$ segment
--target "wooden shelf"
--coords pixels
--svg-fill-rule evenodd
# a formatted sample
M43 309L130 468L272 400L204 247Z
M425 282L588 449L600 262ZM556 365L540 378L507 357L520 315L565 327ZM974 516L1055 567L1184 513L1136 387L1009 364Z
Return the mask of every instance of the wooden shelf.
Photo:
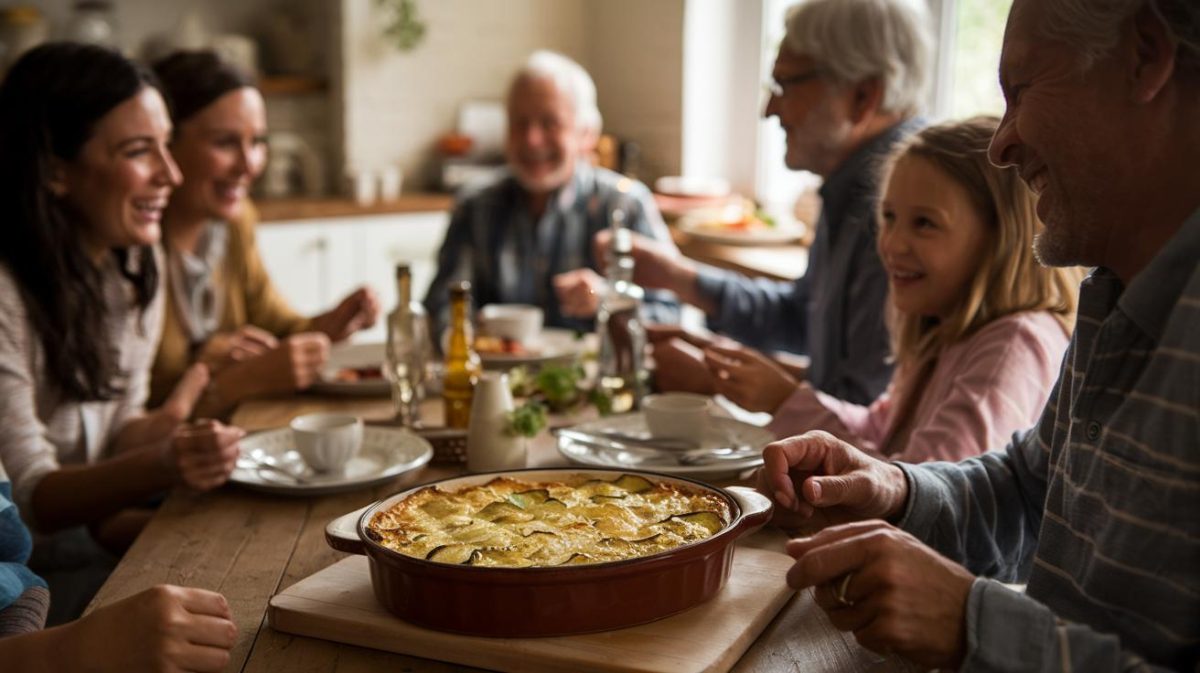
M350 199L342 197L298 197L278 199L259 199L255 203L261 223L268 224L275 221L284 221L384 214L448 211L453 205L453 196L446 194L424 193L403 194L397 201L375 203L365 206L359 205Z
M257 87L266 96L299 95L324 93L328 87L327 80L317 77L284 75L286 76L264 76L258 80Z

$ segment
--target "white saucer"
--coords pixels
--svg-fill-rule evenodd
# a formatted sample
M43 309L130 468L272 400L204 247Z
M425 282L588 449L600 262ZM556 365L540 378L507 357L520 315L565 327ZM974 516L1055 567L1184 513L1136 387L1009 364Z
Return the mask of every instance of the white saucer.
M558 450L563 456L575 463L584 465L645 470L704 480L719 480L735 478L740 474L763 464L761 454L698 465L680 465L670 451L655 452L646 450L630 451L602 448L595 445L574 441L567 437L558 436ZM714 448L732 445L746 445L760 450L775 439L774 435L767 429L728 418L709 416L709 430L699 448ZM614 432L626 435L650 437L642 412L603 418L576 425L569 428L587 434Z
M344 471L337 474L315 474L304 462L294 448L292 432L288 427L251 434L240 441L243 458L230 476L230 481L254 490L287 495L321 495L364 488L385 482L405 472L422 467L432 459L433 451L429 442L404 429L374 426L365 426L363 444L358 455L349 461ZM287 476L266 468L241 466L247 464L246 458L259 462L268 462L305 479L305 483L298 483Z
M560 328L544 328L537 341L529 345L531 352L524 354L492 353L479 353L481 363L488 369L505 369L521 365L529 365L573 358L583 353L587 345L587 335L581 336L572 330Z

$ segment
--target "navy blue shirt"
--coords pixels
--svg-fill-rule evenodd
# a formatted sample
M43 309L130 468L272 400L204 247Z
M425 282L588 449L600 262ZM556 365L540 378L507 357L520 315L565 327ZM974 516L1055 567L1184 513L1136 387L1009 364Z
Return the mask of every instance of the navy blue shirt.
M879 194L879 165L898 141L922 127L922 120L910 120L889 129L863 145L826 179L820 191L823 204L805 275L792 282L752 279L731 271L701 265L697 281L699 292L719 307L715 315L709 315L709 327L760 350L782 350L810 356L809 383L821 391L856 404L868 404L883 393L891 379L890 338L884 321L889 282L876 251L875 223Z

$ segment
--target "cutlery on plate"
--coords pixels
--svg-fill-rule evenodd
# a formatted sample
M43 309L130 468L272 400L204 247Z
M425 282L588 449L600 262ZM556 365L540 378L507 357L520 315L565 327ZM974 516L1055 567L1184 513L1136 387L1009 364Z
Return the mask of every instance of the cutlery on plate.
M738 460L761 455L759 450L748 445L733 445L720 447L687 449L682 451L677 448L666 448L660 442L664 440L646 440L632 436L627 440L619 441L606 434L597 434L564 428L553 431L557 436L571 441L605 450L626 452L657 457L673 458L678 464L686 466L697 466L729 460Z
M271 462L244 455L237 460L237 467L252 470L261 469L282 475L292 480L296 483L302 485L310 482L310 477L293 471Z

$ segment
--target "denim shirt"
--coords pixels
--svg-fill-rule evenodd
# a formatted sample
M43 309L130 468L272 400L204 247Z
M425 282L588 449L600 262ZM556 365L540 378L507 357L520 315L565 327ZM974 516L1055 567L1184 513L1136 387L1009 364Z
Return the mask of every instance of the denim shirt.
M29 557L32 547L31 537L11 499L11 485L0 467L0 610L7 608L31 587L46 587L45 582L26 567L25 563Z
M507 169L495 180L481 187L467 187L459 196L438 259L438 270L424 301L436 334L445 326L448 315L448 288L453 281L468 280L472 282L472 299L475 309L491 303L524 303L543 307L546 326L591 331L594 321L563 316L551 281L555 275L585 267L604 273L604 262L595 258L593 244L596 233L610 226L612 212L619 207L625 211L627 224L636 232L671 244L671 237L646 186L631 180L627 193L617 189L624 176L580 161L570 181L551 195L544 214L536 222L529 210L527 192ZM643 317L654 322L678 323L678 304L671 292L646 290Z
M823 203L805 275L792 282L748 278L730 271L699 265L698 291L718 307L716 314L709 316L709 327L758 349L791 351L811 357L808 381L814 387L837 398L858 404L868 404L882 394L891 380L890 341L884 318L889 283L876 249L875 222L879 194L878 167L897 142L923 126L922 120L909 120L891 128L864 144L826 179L820 191Z

